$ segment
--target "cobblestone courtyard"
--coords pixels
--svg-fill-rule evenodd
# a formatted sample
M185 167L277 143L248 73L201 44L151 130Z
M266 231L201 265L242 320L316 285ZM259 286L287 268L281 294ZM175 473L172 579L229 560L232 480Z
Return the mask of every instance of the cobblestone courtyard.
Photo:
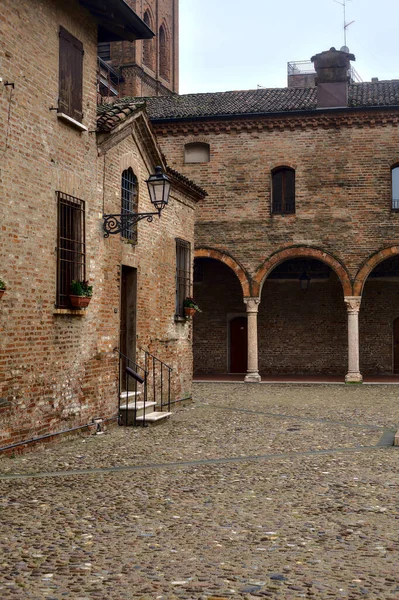
M110 428L106 435L74 438L15 458L0 458L0 599L63 600L141 599L145 600L275 598L358 599L399 599L399 453L391 444L399 422L399 388L394 385L257 385L196 383L193 404L177 409L167 424L153 428Z

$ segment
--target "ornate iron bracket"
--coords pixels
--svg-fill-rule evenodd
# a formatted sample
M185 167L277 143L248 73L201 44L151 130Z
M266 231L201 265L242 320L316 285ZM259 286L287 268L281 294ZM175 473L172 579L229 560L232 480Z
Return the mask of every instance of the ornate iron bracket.
M160 216L160 211L150 213L136 213L114 214L103 215L104 223L103 222L104 236L107 239L109 235L116 234L125 231L140 221L145 219L149 222L152 222L154 216Z

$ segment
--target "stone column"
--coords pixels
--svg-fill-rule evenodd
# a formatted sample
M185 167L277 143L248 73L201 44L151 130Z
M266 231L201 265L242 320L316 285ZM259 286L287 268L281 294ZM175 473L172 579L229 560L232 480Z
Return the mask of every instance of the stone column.
M244 298L244 301L247 306L248 337L248 363L247 374L245 377L245 382L260 382L261 378L258 371L258 342L257 321L258 307L260 302L260 298L254 297L252 298Z
M361 296L348 296L344 298L347 307L348 319L348 372L345 378L346 383L362 383L363 379L359 369L359 312L361 301Z

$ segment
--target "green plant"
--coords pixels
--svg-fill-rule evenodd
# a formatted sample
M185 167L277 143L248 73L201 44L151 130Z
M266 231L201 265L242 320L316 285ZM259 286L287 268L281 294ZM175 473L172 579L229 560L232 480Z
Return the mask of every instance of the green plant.
M6 289L6 285L4 281L0 278L0 290L4 290Z
M183 307L186 308L193 308L198 312L202 312L199 308L197 304L192 297L188 297L184 300L183 305Z
M92 297L93 290L93 286L89 285L88 281L73 280L70 287L70 293L73 295L79 296Z

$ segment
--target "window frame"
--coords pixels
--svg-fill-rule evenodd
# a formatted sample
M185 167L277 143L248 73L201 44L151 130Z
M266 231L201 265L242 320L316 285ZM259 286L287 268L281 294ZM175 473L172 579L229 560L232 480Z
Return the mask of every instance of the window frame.
M121 214L123 215L137 213L138 211L138 180L131 166L123 171L121 175ZM121 230L121 237L125 240L135 244L137 243L138 231L137 222L129 227Z
M70 286L73 280L78 280L82 281L86 280L86 243L85 239L86 235L85 218L85 201L60 191L56 191L57 205L57 276L56 299L56 308L70 308L69 294L70 290Z
M210 144L206 142L192 141L194 142L187 142L184 146L184 164L205 164L210 162ZM195 146L199 149L204 150L204 155L206 150L207 155L206 160L187 160L187 153L190 149L194 149Z
M272 191L271 196L271 214L274 215L296 214L296 172L294 168L286 166L281 166L272 170L271 175L271 187ZM288 172L293 178L293 193L291 199L287 193L287 176ZM276 188L277 186L277 178L280 174L282 175L281 190L281 198L276 198L277 192Z
M65 115L78 123L82 123L83 117L83 58L84 54L83 43L65 29L64 27L60 26L59 33L59 82L58 111L60 115Z
M391 166L391 211L394 212L399 212L399 163L396 163ZM394 172L398 173L397 174L397 177L398 197L394 199Z
M170 50L169 37L165 22L159 26L158 38L159 36L159 74L161 78L170 83L171 76L170 71Z
M185 299L190 296L191 286L191 243L180 238L175 238L176 246L176 268L175 291L175 317L180 318L184 318L184 308L183 304Z

